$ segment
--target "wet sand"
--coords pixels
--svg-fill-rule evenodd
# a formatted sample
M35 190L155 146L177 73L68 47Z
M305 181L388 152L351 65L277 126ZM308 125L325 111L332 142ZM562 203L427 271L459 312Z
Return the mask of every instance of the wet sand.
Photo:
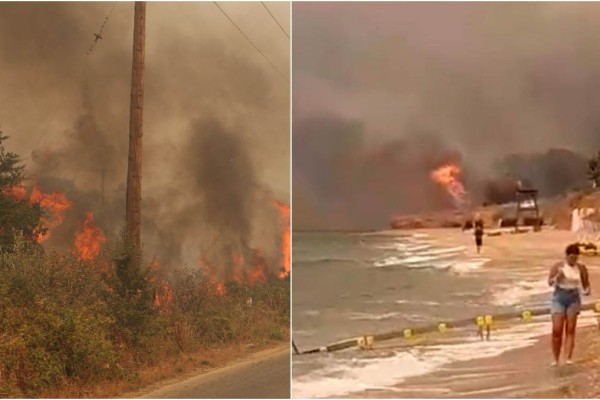
M533 346L503 353L498 356L450 364L432 373L407 379L395 387L369 390L351 395L356 398L491 398L596 398L600 393L600 333L597 326L578 329L574 365L568 366L551 367L550 335L541 336ZM484 247L481 255L493 259L482 268L504 265L509 256L523 258L537 264L561 259L565 246L575 240L575 235L568 231L549 230L535 233L511 234L507 233L500 236L484 238ZM424 232L436 240L451 246L462 245L467 246L467 253L476 254L472 236L457 230L428 230ZM582 257L581 261L590 269L593 290L592 299L598 298L600 291L600 257ZM399 234L390 230L389 235ZM506 273L510 273L509 265Z

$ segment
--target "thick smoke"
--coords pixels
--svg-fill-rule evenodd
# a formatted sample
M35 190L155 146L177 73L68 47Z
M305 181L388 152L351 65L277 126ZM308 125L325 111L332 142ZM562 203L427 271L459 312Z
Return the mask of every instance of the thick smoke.
M331 228L384 227L392 215L438 209L452 205L450 200L429 177L430 169L449 161L460 163L465 174L463 179L475 202L484 202L493 185L507 186L516 180L527 179L544 194L550 195L580 184L581 163L600 146L599 92L592 89L600 86L600 48L597 44L597 20L600 10L598 4L534 3L356 3L333 4L302 3L294 5L294 90L293 94L294 144L318 140L314 152L305 154L302 146L294 146L294 228ZM360 142L342 156L347 143L356 143L356 126L361 126ZM338 132L331 134L331 121L338 121ZM509 157L512 153L523 160L517 164ZM323 137L316 139L314 132L323 132Z
M226 239L265 251L265 257L278 257L281 231L277 214L271 203L272 197L289 203L289 86L240 34L212 3L148 3L147 14L142 214L143 246L147 257L155 256L162 265L197 265L204 244L213 239L225 243ZM88 209L94 211L96 223L112 238L116 238L124 222L125 184L127 165L133 19L133 3L2 3L0 9L0 128L11 137L7 145L25 158L28 173L36 177L43 191L64 191L75 204L48 243L61 248L71 247L75 230L82 222ZM222 6L274 64L285 71L289 62L289 42L260 3L228 3ZM268 6L285 28L289 27L289 5L281 3ZM111 15L91 54L85 55L105 18Z
M460 154L450 149L439 136L432 133L418 130L407 134L405 138L395 140L378 147L367 147L365 143L365 132L363 126L354 122L326 116L294 122L294 132L302 132L293 135L294 226L298 228L329 229L333 227L345 229L362 229L386 225L390 217L400 210L407 212L420 212L453 205L445 191L434 184L422 184L429 181L431 169L448 162L460 162ZM314 219L306 221L306 217Z

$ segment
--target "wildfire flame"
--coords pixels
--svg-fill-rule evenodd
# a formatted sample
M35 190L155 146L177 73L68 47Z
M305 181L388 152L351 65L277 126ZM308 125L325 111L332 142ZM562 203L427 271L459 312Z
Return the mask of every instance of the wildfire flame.
M199 263L204 269L207 278L207 282L209 286L216 295L221 296L225 295L227 292L225 284L231 282L253 286L261 282L266 282L269 275L268 271L266 258L262 251L249 248L245 248L242 253L233 255L229 264L230 268L221 268L221 274L203 257L200 258ZM283 230L281 247L282 259L282 267L278 277L282 279L288 276L290 271L290 207L273 199L273 202L279 213L280 224Z
M26 191L25 187L21 186L17 186L10 188L6 188L3 190L3 194L8 197L10 197L16 200L21 201L26 199Z
M78 259L87 261L95 259L100 253L102 245L106 240L104 233L94 225L94 214L89 210L86 215L86 218L82 226L77 231L74 244L75 245L75 249Z
M258 251L254 251L252 259L252 268L247 274L246 279L248 284L252 286L260 282L266 282L266 261L262 252Z
M167 281L163 281L161 286L157 289L155 293L154 306L163 310L168 310L172 302L172 294L169 282Z
M281 248L283 259L282 271L280 273L278 277L282 279L289 275L290 269L290 209L289 205L284 204L274 199L274 203L277 208L279 212L280 224L282 225L283 231Z
M227 292L225 285L228 282L234 282L238 284L245 284L252 286L267 280L266 267L266 261L261 251L251 250L250 260L247 260L239 254L234 256L232 261L230 274L227 276L221 276L202 256L199 261L204 270L207 277L207 282L217 296L224 296Z
M464 203L466 199L466 192L463 185L460 180L461 169L458 165L452 164L446 164L431 172L431 178L437 183L444 187L453 199L456 204Z
M202 256L199 261L199 262L203 267L208 280L209 287L213 289L215 295L222 296L226 294L226 289L224 284L218 277L216 272Z
M157 260L153 260L151 264L150 263L150 268L153 272L150 279L152 283L156 285L154 300L154 306L162 312L164 312L168 310L173 300L173 296L169 282L165 280L161 280L160 283L157 283L157 274L160 268L160 264Z
M48 229L45 234L38 234L37 241L41 243L50 237L51 230L62 224L64 220L66 210L72 207L73 203L66 197L65 193L56 192L50 193L44 193L38 188L37 184L34 180L34 185L28 200L31 205L39 203L41 208L50 213L42 217L42 224ZM27 200L27 192L24 186L16 186L9 189L4 189L3 194L19 201Z
M38 242L44 241L50 237L51 230L62 224L65 218L64 214L73 204L66 196L64 193L57 192L49 193L50 194L44 193L37 187L37 183L35 183L29 200L31 204L39 203L41 207L50 212L51 218L45 216L41 219L48 232L44 234L38 234Z

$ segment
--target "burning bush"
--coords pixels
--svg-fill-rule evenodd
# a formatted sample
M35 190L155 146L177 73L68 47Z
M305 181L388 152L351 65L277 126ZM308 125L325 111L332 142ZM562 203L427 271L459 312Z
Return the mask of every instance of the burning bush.
M75 253L64 255L31 251L22 239L17 239L11 251L0 252L0 327L4 335L0 345L0 392L15 397L44 397L67 386L89 385L111 379L126 377L147 366L162 362L183 352L191 352L206 348L217 348L235 343L259 344L289 339L289 278L272 277L251 285L233 281L224 283L225 294L213 291L213 283L201 269L184 269L172 271L168 280L159 267L148 268L132 264L118 252L109 259L103 254L91 260L79 259Z
M0 249L11 249L14 243L13 240L15 235L24 237L32 244L38 235L43 235L47 232L42 226L42 210L39 202L29 202L27 198L25 188L21 185L24 180L24 167L16 154L6 151L2 142L8 138L0 132Z

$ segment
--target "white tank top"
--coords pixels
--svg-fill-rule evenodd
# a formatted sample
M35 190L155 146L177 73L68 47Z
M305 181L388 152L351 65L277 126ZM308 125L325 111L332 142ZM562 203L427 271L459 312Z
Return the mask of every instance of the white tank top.
M581 276L580 271L578 265L572 266L565 262L561 268L562 273L563 271L564 277L562 280L557 286L564 289L579 289L582 287L581 282Z

